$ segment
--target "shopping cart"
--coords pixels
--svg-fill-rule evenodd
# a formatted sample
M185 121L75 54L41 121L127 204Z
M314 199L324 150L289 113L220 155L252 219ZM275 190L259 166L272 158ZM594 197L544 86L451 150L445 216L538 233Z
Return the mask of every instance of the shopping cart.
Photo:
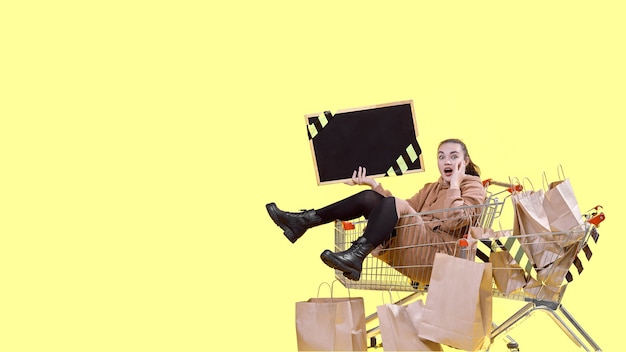
M494 273L521 271L526 283L523 288L509 292L501 290L493 279L492 290L494 297L527 302L525 306L500 325L493 323L492 340L502 335L511 351L517 351L519 347L516 341L510 336L503 334L514 327L524 318L537 311L549 313L562 330L579 346L589 351L589 346L597 352L601 349L560 303L567 285L582 268L581 263L576 263L577 270L570 270L573 262L580 262L579 253L587 253L586 249L592 241L597 241L597 227L604 217L598 206L585 215L585 222L579 227L567 232L529 235L506 237L507 231L486 231L497 236L472 241L466 237L471 229L490 230L494 224L494 220L500 217L507 199L516 191L521 191L521 187L489 180L484 183L489 190L489 185L507 186L505 190L495 193L489 192L486 201L480 205L430 211L407 215L409 225L396 226L396 232L429 232L430 241L403 247L382 245L364 260L360 281L348 280L339 269L335 271L336 279L350 289L408 292L409 294L395 303L403 305L412 302L427 292L434 254L440 252L477 261L488 261L492 252L508 252L518 265L494 268ZM358 238L362 235L367 223L366 219L361 218L350 221L335 221L335 251L344 251ZM551 249L557 264L538 270L528 255L544 249ZM377 312L365 317L371 346L375 348L380 330L379 326L369 327L377 322ZM414 260L406 260L407 251Z
M511 293L503 292L494 283L493 288L493 296L527 303L500 325L494 325L492 332L492 340L514 327L524 319L537 312L542 312L548 314L567 336L578 346L587 351L602 351L598 345L561 303L567 287L583 270L585 262L591 258L592 252L590 248L599 240L598 226L606 218L600 205L582 214L584 222L579 226L566 231L537 234L529 234L478 242L480 247L489 248L490 252L506 251L520 263L516 268L506 267L494 268L494 278L498 271L507 273L510 278L510 272L522 269L527 281L526 286ZM551 262L543 266L533 259L536 253L542 253L545 257L541 260Z

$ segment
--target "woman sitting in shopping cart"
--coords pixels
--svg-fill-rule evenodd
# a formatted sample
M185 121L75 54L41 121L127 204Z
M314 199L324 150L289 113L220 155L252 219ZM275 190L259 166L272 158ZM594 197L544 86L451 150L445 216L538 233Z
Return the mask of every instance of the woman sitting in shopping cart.
M425 184L421 190L410 198L405 200L395 197L379 183L367 175L364 166L353 172L352 179L346 184L355 185L367 185L371 188L316 210L308 210L297 213L281 211L274 202L266 205L267 211L274 222L284 231L284 235L293 243L303 235L308 228L338 220L352 220L362 216L368 219L364 233L347 250L336 253L326 249L321 255L322 261L330 267L342 271L347 278L356 281L360 279L363 261L368 254L372 253L416 282L427 283L430 278L430 267L436 252L454 254L456 240L465 233L479 208L467 207L480 205L485 202L486 192L479 176L480 169L472 162L465 143L458 139L446 139L439 144L437 157L440 177L436 182ZM441 209L447 210L440 212L428 212Z

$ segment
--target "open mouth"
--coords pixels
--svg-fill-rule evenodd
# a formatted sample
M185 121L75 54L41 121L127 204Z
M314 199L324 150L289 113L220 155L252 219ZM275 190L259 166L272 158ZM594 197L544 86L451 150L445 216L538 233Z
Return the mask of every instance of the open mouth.
M443 168L445 169L443 170L445 175L447 176L451 176L453 172L453 169L449 167L445 167L447 168Z

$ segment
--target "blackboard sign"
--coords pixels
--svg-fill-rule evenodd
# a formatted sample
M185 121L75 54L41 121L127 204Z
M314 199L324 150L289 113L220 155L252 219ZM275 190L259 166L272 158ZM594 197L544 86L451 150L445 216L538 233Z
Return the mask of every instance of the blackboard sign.
M344 182L352 177L352 173L360 166L366 167L369 176L378 177L425 171L423 165L422 152L417 140L417 126L413 108L413 101L409 100L372 106L341 110L333 114L329 111L305 115L308 133L318 185L332 183Z

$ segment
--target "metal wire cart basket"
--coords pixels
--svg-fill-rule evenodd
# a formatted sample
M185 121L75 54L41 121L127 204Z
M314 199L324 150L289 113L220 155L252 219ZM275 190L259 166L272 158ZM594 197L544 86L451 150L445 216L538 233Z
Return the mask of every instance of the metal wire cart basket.
M485 204L411 214L407 225L399 225L395 230L427 238L414 245L401 247L382 245L364 260L360 281L348 280L339 269L335 273L336 279L349 289L409 292L409 294L394 304L406 304L428 292L428 282L435 253L441 252L470 260L486 262L492 260L493 268L492 297L527 302L525 306L500 325L493 323L492 341L514 327L524 318L537 311L548 313L567 336L578 346L588 351L600 351L599 347L561 303L566 287L582 270L582 262L590 258L589 246L598 241L597 227L604 218L600 205L583 214L583 224L568 231L519 235L513 236L510 231L493 231L494 220L501 216L504 207L513 192L522 190L520 186L497 182L497 186L506 186L506 190L496 193L489 192ZM335 221L335 251L344 251L362 235L367 223L365 218L348 221ZM371 347L376 346L376 338L380 333L379 326L369 327L377 322L377 312L366 317ZM518 351L519 346L513 338L506 334L507 345L511 351ZM545 262L539 263L530 259L532 253L542 252ZM475 229L482 233L482 237L473 241L469 233ZM495 262L494 257L506 258L507 265L499 265ZM508 285L503 284L499 277L507 277Z

